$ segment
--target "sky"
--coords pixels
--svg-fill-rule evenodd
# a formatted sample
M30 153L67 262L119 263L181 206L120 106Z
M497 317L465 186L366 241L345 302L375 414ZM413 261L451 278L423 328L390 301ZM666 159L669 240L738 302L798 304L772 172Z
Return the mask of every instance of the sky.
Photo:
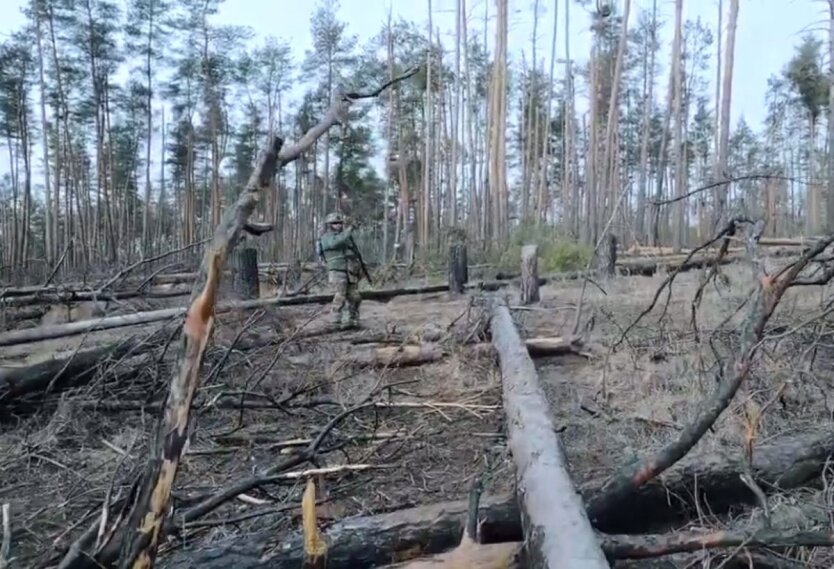
M740 0L739 24L737 29L731 121L734 125L741 116L754 128L760 127L766 113L764 97L769 77L780 72L805 33L812 32L823 38L827 37L827 2L819 0ZM275 35L289 42L298 61L311 46L310 21L318 0L227 0L213 22L220 25L244 25L255 31L255 42L268 35ZM401 18L427 26L430 5L433 25L446 45L453 46L456 0L341 0L340 18L347 23L348 32L358 36L360 44L377 33L386 22L390 10L394 19ZM520 60L523 50L529 58L534 19L534 0L510 0L510 13L508 47L511 62ZM538 50L548 58L551 44L554 3L558 4L560 28L557 33L557 59L564 56L564 9L566 0L539 0ZM590 45L588 9L571 2L571 54L574 59L586 60ZM684 19L700 19L714 30L717 25L719 0L684 0ZM25 21L19 10L28 0L0 0L3 9L0 21L0 42ZM466 0L470 29L483 29L485 7L490 12L488 38L492 42L492 16L495 11L493 0ZM668 55L672 37L674 0L657 0L661 18L668 24L663 27L661 65L668 69ZM637 12L652 9L652 0L633 0L630 24L635 25ZM662 93L666 90L665 68L658 84ZM707 76L714 81L714 66ZM0 162L0 175L7 165ZM725 11L730 1L724 0ZM622 5L623 0L612 0Z

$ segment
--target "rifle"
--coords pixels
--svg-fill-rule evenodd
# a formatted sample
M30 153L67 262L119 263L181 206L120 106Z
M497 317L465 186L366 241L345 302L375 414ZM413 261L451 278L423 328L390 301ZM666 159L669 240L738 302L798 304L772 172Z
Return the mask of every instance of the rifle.
M363 273L369 284L373 285L373 282L359 250L355 243L352 236L350 236L349 241L350 246L352 250L356 256L358 260Z

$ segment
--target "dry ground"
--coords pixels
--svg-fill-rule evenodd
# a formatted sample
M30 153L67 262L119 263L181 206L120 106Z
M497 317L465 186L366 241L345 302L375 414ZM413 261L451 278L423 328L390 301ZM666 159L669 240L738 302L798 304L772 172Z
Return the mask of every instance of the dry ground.
M489 492L505 491L513 482L504 443L498 374L492 361L463 356L458 341L482 327L479 311L466 300L436 295L398 298L387 304L363 303L364 331L333 332L321 307L271 308L253 322L250 314L229 314L220 319L197 403L196 426L176 489L176 507L180 512L225 485L271 466L318 432L332 418L387 384L375 400L415 407L379 406L350 415L327 439L317 466L366 465L370 469L322 476L326 519L380 512L465 496L471 476L487 470ZM713 345L722 358L734 348L739 315L732 315L750 287L747 269L730 265L717 285L709 287L698 312L699 337L690 323L690 303L702 275L695 271L679 276L671 297L633 329L616 352L609 349L652 298L663 277L623 277L586 288L583 328L594 358L565 357L536 360L540 376L566 447L574 478L581 487L600 480L674 436L715 384L715 358L707 338L715 330ZM15 554L21 567L29 567L64 547L99 515L105 494L122 495L138 474L155 417L147 405L162 395L169 373L162 346L150 355L124 363L96 383L51 399L38 413L0 427L0 500L12 503ZM820 293L804 290L788 295L770 327L785 326L781 343L764 346L740 402L749 398L764 406L781 389L779 402L769 407L760 427L759 441L831 422L832 354L823 320L794 334L791 328L819 311ZM297 478L287 477L229 503L187 527L186 539L206 544L230 533L272 527L277 538L298 525L297 508L302 490ZM344 364L349 355L372 348L357 341L381 332L414 338L439 332L448 333L441 343L448 354L441 362L401 369L360 369ZM582 283L570 281L544 286L542 303L533 309L513 311L525 336L550 336L570 333ZM790 527L829 528L825 491L806 490L772 498L773 521ZM740 453L744 434L736 404L694 451ZM705 555L675 557L643 567L716 567L718 563ZM743 512L734 521L723 515L698 519L697 528L755 523ZM806 567L832 567L827 551L797 553ZM138 332L136 328L87 337L86 344ZM15 358L40 356L16 352Z
M195 428L176 488L176 508L185 509L224 486L269 467L309 441L333 417L379 391L373 399L382 405L349 415L326 439L316 467L349 465L361 470L321 476L326 503L320 510L325 519L379 512L464 497L474 474L489 470L489 490L506 491L511 480L504 455L499 380L492 361L459 357L454 337L473 333L482 324L467 298L401 297L387 304L363 302L363 331L339 332L331 329L326 306L269 309L253 322L250 314L229 314L220 319L197 403ZM4 425L0 440L0 501L11 502L13 517L13 553L21 566L32 566L48 557L43 554L62 548L101 514L101 503L109 490L114 497L125 493L140 469L155 417L149 403L162 397L170 362L160 360L162 346L152 354L123 364L95 384L54 397L39 411ZM272 524L277 532L297 527L296 509L286 507L300 503L302 484L292 473L261 490L249 492L189 526L187 538L207 543L227 533ZM437 363L399 369L369 369L346 363L348 356L375 348L360 342L370 334L418 337L439 331L449 336L440 342L449 354ZM88 335L85 346L122 335L139 332L123 330ZM73 339L60 347L70 352L81 339ZM229 348L243 328L235 348Z
M589 343L595 354L592 360L576 357L537 360L537 369L561 432L575 480L580 487L598 486L621 465L632 463L672 439L694 417L698 403L712 393L716 380L715 352L725 359L737 346L737 333L745 311L736 311L752 285L749 268L733 264L721 270L723 276L715 286L709 285L697 313L698 335L692 324L691 302L704 274L695 270L676 277L670 300L663 293L657 307L632 329L615 352L610 349L650 303L665 276L621 278L599 284L603 290L590 284L585 292L583 330L590 319ZM831 364L834 353L826 317L802 327L823 311L821 291L807 288L789 291L767 328L781 340L762 344L749 379L730 407L692 453L719 453L740 461L746 432L742 418L744 401L753 401L766 410L758 430L757 445L779 436L804 432L832 423L834 376ZM516 311L516 321L528 336L570 334L581 285L574 281L544 287L542 303L537 310ZM825 530L831 527L828 491L803 490L770 497L772 523L779 527ZM705 516L691 524L693 528L749 527L762 521L741 511L733 521L727 516ZM668 559L651 567L688 567L715 566L719 563L706 554ZM822 550L797 552L803 567L831 567L834 563L829 551Z

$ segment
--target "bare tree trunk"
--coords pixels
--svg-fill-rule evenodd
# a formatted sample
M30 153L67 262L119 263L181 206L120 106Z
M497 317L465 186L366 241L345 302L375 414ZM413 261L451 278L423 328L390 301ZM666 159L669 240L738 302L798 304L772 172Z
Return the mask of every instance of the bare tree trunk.
M673 107L674 123L675 192L678 200L675 204L675 209L673 235L673 253L679 253L683 245L683 236L685 220L685 202L682 198L684 194L684 169L686 162L683 133L683 83L682 54L683 0L676 0L675 7L675 26L673 44L673 50L674 100Z
M57 255L57 219L53 219L52 187L50 181L49 140L49 128L46 110L46 84L44 70L44 58L42 42L41 13L40 6L35 5L35 18L36 43L37 47L40 99L42 147L43 156L45 205L45 241L46 259L50 266Z
M645 243L646 239L645 227L646 217L646 200L648 193L649 169L649 145L651 130L651 116L654 103L653 99L655 79L654 75L655 69L657 21L657 0L653 0L652 7L651 33L646 40L647 44L643 59L643 93L644 99L642 123L638 192L635 230L637 238L641 243Z
M714 174L716 180L726 179L728 175L727 169L728 165L730 120L734 58L735 37L738 19L739 5L739 0L730 0L730 10L727 31L727 38L721 107L721 118L718 157ZM714 228L719 228L726 224L727 212L727 197L729 190L729 186L723 186L719 190Z
M827 165L828 169L827 191L826 208L826 231L830 232L834 232L834 0L829 0L829 82L828 129L828 161Z

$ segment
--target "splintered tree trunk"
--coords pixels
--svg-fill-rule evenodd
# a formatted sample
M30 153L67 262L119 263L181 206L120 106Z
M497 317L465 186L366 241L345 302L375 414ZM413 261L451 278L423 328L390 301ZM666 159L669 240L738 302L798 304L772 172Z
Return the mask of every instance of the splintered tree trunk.
M260 297L259 279L258 258L257 249L253 248L245 248L234 252L232 256L233 277L233 288L237 296L245 300L255 299Z
M171 491L187 436L191 402L198 386L203 355L213 328L220 277L228 254L239 239L258 203L260 192L268 186L279 165L279 153L284 141L276 137L270 149L263 153L247 184L234 205L226 210L215 229L212 243L207 247L184 323L175 367L164 409L164 416L159 423L155 441L150 443L150 455L134 506L127 521L128 531L122 543L119 565L121 569L150 569L154 563L163 522L167 514Z
M464 290L464 286L468 281L468 270L467 249L464 244L457 243L449 246L448 272L449 291L453 294L461 294Z
M550 409L538 381L536 369L516 329L508 308L504 306L496 306L493 310L491 325L493 341L499 356L503 388L503 401L508 427L508 443L517 471L520 510L527 558L527 567L534 568L608 569L608 564L586 514L583 502L570 479L562 446L552 422Z
M522 248L521 259L521 300L522 304L527 305L535 303L540 300L538 269L537 245L526 245Z

